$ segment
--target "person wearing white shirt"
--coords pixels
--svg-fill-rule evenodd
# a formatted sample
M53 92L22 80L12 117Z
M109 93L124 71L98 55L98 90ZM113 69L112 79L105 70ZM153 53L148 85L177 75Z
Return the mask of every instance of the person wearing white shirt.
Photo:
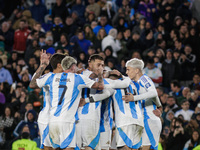
M117 52L121 50L121 46L119 41L117 40L116 39L117 35L117 31L116 29L112 29L109 31L109 35L108 35L103 39L101 45L102 43L102 51L103 51L105 50L107 46L111 46L113 50L113 57L117 57Z
M189 121L190 121L192 116L194 112L194 111L189 109L190 104L188 100L183 100L181 106L182 109L178 111L175 113L175 117L179 117L177 116L182 115L184 119L184 120Z

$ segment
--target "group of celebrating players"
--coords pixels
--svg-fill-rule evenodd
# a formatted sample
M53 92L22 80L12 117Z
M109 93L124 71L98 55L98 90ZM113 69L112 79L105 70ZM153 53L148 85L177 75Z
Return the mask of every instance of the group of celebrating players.
M41 138L41 149L50 149L54 148L67 149L81 149L83 148L87 150L94 149L100 150L101 149L137 149L141 148L142 150L157 149L161 130L161 121L159 117L160 116L162 107L153 82L148 76L142 73L144 66L144 61L135 58L126 62L126 73L128 77L122 76L119 71L114 70L109 72L104 70L104 60L100 55L96 54L89 57L88 64L88 68L82 71L78 70L76 65L77 61L72 57L57 53L51 56L47 55L45 51L42 51L41 56L40 65L33 77L30 83L30 88L43 88L44 103L44 107L39 114L38 118L38 122ZM53 71L43 75L42 74L49 63L53 69Z

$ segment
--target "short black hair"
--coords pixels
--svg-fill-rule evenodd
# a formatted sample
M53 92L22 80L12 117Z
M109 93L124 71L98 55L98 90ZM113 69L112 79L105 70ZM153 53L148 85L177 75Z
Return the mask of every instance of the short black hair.
M89 62L97 60L96 59L104 61L103 57L102 57L98 54L95 54L91 55L88 61Z
M175 80L171 81L171 84L175 85L173 86L176 87L180 88L181 86L179 82L177 81L179 80Z
M58 53L57 53L53 55L52 56L50 60L50 64L53 69L56 69L57 68L57 64L61 64L61 62L63 59L63 57L64 59L66 55Z

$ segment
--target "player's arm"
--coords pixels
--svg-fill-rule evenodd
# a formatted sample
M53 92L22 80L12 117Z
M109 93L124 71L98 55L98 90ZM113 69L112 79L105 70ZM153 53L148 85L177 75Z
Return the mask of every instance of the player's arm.
M123 76L123 80L119 80L105 79L109 82L109 86L112 88L117 89L126 88L130 85L131 81L129 77L127 77Z
M128 94L123 96L122 99L123 100L127 102L132 101L146 100L146 99L150 98L154 98L158 96L157 92L154 85L152 81L150 82L146 82L148 83L144 85L144 86L146 90L146 92L138 95L133 95L132 93L128 93Z
M42 52L40 60L40 65L38 69L36 71L29 85L30 88L34 89L35 88L39 88L37 84L36 79L38 79L42 74L46 67L48 66L49 62L49 58L46 53L46 52L42 50Z
M103 90L104 89L104 85L102 73L99 72L98 75L98 82L96 82L93 84L91 88L98 89L99 90Z
M155 99L154 100L155 105L156 103L157 109L153 110L153 112L157 117L161 117L162 113L163 110L162 105L158 96L157 95Z
M114 89L108 88L105 89L98 93L94 94L89 97L85 98L81 98L80 101L79 107L81 107L85 105L87 103L94 103L95 102L104 100L108 98L112 95L113 95L114 91Z

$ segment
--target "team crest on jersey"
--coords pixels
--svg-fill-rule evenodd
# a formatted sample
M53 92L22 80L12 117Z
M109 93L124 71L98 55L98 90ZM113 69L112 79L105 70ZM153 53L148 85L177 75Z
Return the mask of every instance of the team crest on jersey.
M149 83L145 84L145 87L148 88L152 85L148 82Z

